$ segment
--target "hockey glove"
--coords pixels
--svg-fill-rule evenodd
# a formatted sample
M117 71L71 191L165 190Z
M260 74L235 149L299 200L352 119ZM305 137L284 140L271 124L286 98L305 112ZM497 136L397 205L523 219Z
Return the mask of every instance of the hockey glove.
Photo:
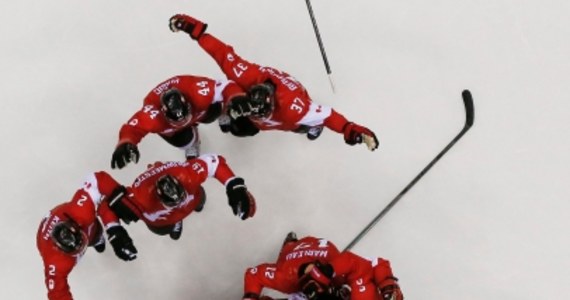
M117 186L108 198L108 204L111 209L116 215L120 219L127 224L131 222L135 222L139 220L138 216L134 213L132 208L129 204L130 200L127 199L127 191L125 187L121 185Z
M359 125L352 122L348 122L343 128L345 142L350 145L360 144L360 143L364 142L367 146L370 151L373 151L378 148L378 140L375 134L369 129L365 127Z
M125 261L130 261L136 259L138 252L133 243L130 237L124 227L118 225L107 229L108 240L112 246L116 256Z
M249 192L246 187L243 179L239 177L235 177L229 181L226 185L226 193L228 197L228 203L232 208L233 214L237 216L243 220L254 216L256 209L256 205L254 197Z
M232 119L236 119L240 117L246 117L256 113L260 107L253 105L251 99L246 96L235 96L229 104L229 111L228 109L229 114Z
M324 294L328 293L328 288L331 282L334 272L330 264L324 264L317 261L313 263L309 271L302 275L299 280L299 285L304 293L308 299L317 299Z
M139 158L140 154L136 145L131 143L123 143L117 146L112 156L111 166L113 170L116 168L121 169L127 165L130 162L138 163Z
M350 300L351 293L351 289L349 285L345 284L343 286L331 288L331 293L336 299L343 300Z
M198 40L203 34L206 30L207 24L202 22L187 15L182 14L178 14L171 17L169 21L169 27L172 32L182 31L190 35L193 40Z
M230 121L229 130L232 134L233 135L239 137L247 137L256 135L260 131L256 126L249 118L245 117L240 117L238 118Z
M380 292L383 300L403 300L404 298L400 288L397 282L398 280L397 278L393 277L389 277L381 282L379 285Z

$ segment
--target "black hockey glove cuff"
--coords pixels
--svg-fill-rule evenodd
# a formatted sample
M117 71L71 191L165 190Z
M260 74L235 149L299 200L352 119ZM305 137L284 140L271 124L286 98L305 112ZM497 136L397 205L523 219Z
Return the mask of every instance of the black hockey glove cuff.
M127 191L125 187L121 185L116 188L109 197L109 206L113 212L117 215L117 217L127 224L138 221L139 217L134 213L135 208L126 195Z

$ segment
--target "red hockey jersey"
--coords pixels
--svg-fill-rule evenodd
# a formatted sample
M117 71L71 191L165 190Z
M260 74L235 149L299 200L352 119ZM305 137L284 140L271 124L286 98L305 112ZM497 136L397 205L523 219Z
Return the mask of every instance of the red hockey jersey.
M84 182L82 187L78 189L70 201L59 205L52 209L42 220L38 229L36 240L38 250L42 258L44 264L45 282L48 292L48 299L53 300L71 300L72 296L68 282L68 276L80 258L85 253L86 247L77 254L73 255L68 254L60 250L51 239L51 233L55 225L63 221L71 219L77 223L88 238L88 244L91 245L98 241L102 233L102 229L100 224L97 219L97 209L105 210L109 207L98 206L104 196L109 195L118 184L114 179L105 172L97 172L89 175Z
M320 260L324 262L331 260L339 254L337 247L329 241L315 237L307 236L295 242L289 242L282 248L276 263L265 263L246 270L244 281L244 293L252 293L260 295L263 288L269 288L287 294L298 292L300 288L298 285L298 277L299 267L304 264Z
M128 195L126 200L135 214L149 226L158 227L173 225L182 220L194 211L199 202L202 191L200 187L208 178L213 177L224 184L235 176L233 172L226 163L224 158L218 155L208 154L188 161L176 162L158 162L151 166L144 172L138 176L130 187L127 187ZM168 207L163 205L156 192L156 181L164 174L169 174L177 178L184 187L187 192L187 198L175 207ZM102 216L103 223L107 225L118 221L117 215L112 214ZM106 202L103 206L107 206Z
M154 87L144 99L143 107L134 114L121 128L119 134L119 144L126 142L138 144L144 136L150 133L155 133L169 136L181 129L190 126L195 125L203 120L209 107L213 104L221 102L223 107L233 96L244 94L243 90L234 82L226 80L214 80L209 78L189 75L179 75L168 79ZM185 124L175 126L168 122L161 112L161 107L160 98L162 94L171 88L175 88L180 91L191 105L190 112L191 116Z
M198 41L200 46L215 60L228 79L235 81L242 88L247 91L254 85L270 80L275 86L275 106L271 115L265 118L249 117L260 130L275 130L294 131L303 126L311 127L323 125L336 132L342 132L344 125L348 122L346 118L330 107L313 102L304 86L293 77L285 72L269 67L265 67L249 62L237 55L232 47L225 44L210 34L206 33Z

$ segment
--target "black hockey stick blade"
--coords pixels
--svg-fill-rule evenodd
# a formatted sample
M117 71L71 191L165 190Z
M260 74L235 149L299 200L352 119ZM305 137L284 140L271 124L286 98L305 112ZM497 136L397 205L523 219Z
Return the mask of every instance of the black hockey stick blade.
M470 91L469 90L465 90L462 92L462 96L464 103L466 113L465 128L469 128L473 125L474 121L474 107L472 95Z
M382 219L397 203L432 167L434 165L453 147L472 126L474 122L474 108L473 99L470 90L463 90L462 95L466 115L464 126L462 129L440 153L403 189L388 205L384 207L380 213L374 218L372 220L344 249L343 251L350 250Z

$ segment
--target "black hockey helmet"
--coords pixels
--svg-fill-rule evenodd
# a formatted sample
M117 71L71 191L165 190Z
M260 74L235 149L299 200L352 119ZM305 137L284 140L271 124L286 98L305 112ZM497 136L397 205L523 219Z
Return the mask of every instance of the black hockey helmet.
M175 88L171 88L162 94L160 99L161 101L161 110L168 122L174 125L182 125L187 122L190 115L190 105L187 101L184 96L179 90Z
M270 81L266 81L263 83L257 84L250 88L247 94L254 111L253 116L265 117L269 116L272 112L274 108L275 102L275 88L274 84Z
M68 254L74 255L83 252L86 247L88 243L88 239L86 233L80 228L78 224L71 220L68 220L57 223L53 228L51 234L51 238L54 243L59 249Z
M179 204L187 197L187 193L185 189L179 181L172 175L167 174L162 176L157 180L156 185L156 191L159 198L163 204L167 207L173 207Z

